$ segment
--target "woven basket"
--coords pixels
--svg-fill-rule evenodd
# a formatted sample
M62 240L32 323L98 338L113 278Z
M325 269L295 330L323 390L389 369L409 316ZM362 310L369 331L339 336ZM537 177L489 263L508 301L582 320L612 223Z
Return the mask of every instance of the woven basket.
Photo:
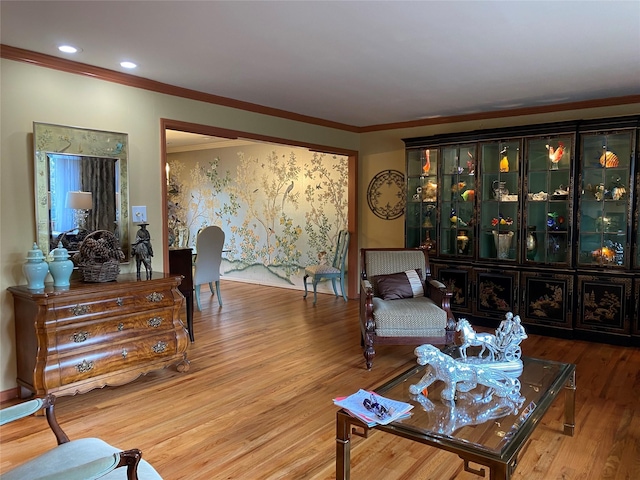
M110 260L106 262L90 264L82 264L78 266L83 276L83 280L86 282L92 282L96 283L101 282L108 282L116 280L117 277L120 271L119 262L116 260Z
M115 280L119 274L120 270L119 264L124 258L124 254L120 248L118 240L113 233L105 230L98 230L87 235L80 245L79 250L72 258L82 274L85 282L107 282Z

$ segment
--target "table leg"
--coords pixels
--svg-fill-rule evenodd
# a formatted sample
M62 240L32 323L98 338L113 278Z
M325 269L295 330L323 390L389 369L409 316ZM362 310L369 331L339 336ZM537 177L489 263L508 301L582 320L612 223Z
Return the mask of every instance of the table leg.
M350 480L350 423L348 414L338 410L336 420L336 480Z
M495 463L490 468L490 480L509 480L511 477L511 470L507 464L501 463Z
M187 324L190 338L191 342L194 342L193 319L193 292L190 292L185 296L186 300L186 304Z
M572 373L565 386L565 413L564 434L570 436L574 436L575 424L575 396L576 392L575 369Z

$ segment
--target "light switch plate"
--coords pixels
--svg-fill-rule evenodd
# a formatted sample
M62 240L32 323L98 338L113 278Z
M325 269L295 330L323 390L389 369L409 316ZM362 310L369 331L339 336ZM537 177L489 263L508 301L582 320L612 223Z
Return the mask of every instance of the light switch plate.
M132 206L132 218L134 223L143 223L147 221L147 215L146 206Z

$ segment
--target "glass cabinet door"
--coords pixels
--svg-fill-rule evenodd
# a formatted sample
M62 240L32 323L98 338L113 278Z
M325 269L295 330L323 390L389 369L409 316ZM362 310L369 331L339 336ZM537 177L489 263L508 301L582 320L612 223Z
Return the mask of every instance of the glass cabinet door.
M523 262L528 263L541 263L546 264L557 263L565 265L571 265L571 207L572 163L574 136L553 137L528 139L526 144L527 160L527 169L525 181L525 233Z
M437 193L438 183L438 149L432 148L430 149L415 149L407 151L407 204L405 245L410 248L424 248L435 253L436 245L436 230L438 211L438 197Z
M589 266L629 267L631 254L629 238L631 218L630 187L631 177L631 163L633 135L632 130L607 134L583 134L581 138L581 180L580 204L578 216L579 237L578 242L578 264Z
M517 261L518 230L519 182L519 174L521 159L521 142L516 140L482 144L480 158L481 189L480 210L479 259L498 259L502 261Z
M442 148L442 159L443 165L441 174L442 180L441 203L440 242L440 254L458 257L474 257L475 198L476 184L476 144L464 146L447 146Z

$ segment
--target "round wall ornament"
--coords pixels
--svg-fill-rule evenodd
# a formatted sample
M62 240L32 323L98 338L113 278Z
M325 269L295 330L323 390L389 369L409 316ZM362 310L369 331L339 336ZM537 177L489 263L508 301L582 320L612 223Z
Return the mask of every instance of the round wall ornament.
M367 197L369 207L374 214L379 217L386 220L392 220L400 217L404 214L406 202L404 173L396 170L384 170L375 175L368 186Z

